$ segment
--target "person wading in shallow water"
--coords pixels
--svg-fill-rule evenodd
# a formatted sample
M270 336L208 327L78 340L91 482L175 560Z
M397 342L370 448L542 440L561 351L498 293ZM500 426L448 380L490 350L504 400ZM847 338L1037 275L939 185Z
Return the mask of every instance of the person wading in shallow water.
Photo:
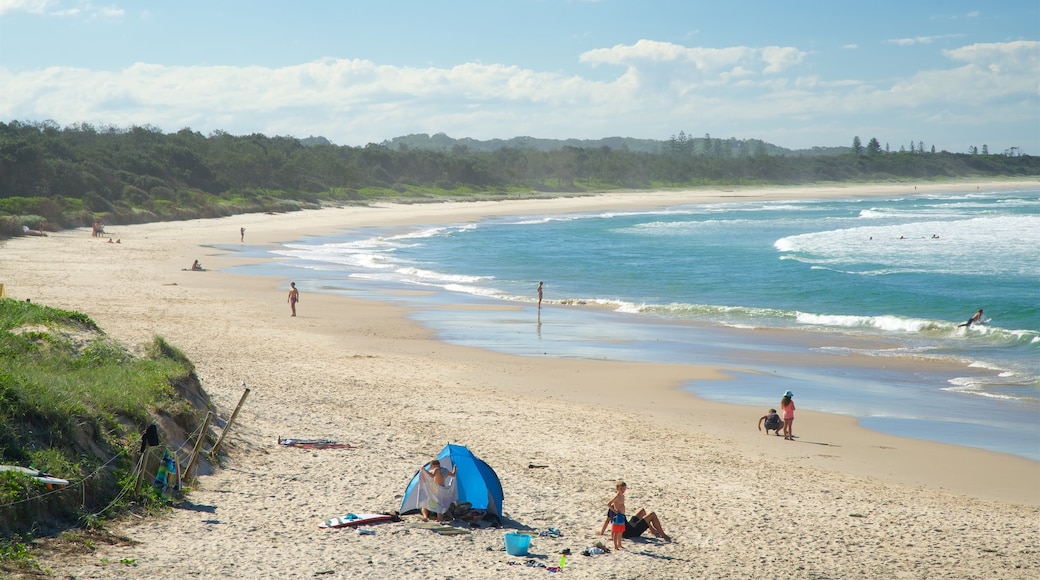
M972 325L980 323L983 313L983 309L979 309L969 320L957 326L959 327L971 327Z
M289 291L287 300L291 307L291 316L294 317L296 316L296 305L299 300L299 292L296 287L294 281L290 285L291 287Z

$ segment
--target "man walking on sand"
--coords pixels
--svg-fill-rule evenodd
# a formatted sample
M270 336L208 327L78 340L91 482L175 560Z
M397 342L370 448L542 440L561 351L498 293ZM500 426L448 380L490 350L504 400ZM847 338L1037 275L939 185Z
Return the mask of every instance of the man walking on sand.
M291 307L291 316L294 317L296 316L296 305L299 300L299 292L295 286L295 282L291 282L291 287L289 291L287 300Z

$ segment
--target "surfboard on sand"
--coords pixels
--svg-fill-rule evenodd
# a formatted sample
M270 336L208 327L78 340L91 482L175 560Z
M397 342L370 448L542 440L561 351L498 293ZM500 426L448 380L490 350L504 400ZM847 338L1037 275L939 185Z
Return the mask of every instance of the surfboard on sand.
M392 515L369 513L349 513L343 516L329 519L322 522L318 527L322 529L331 529L356 526L388 521L392 519Z
M63 479L54 477L34 469L17 466L1 465L0 471L16 471L29 476L46 485L51 490L64 487L68 485L70 481Z

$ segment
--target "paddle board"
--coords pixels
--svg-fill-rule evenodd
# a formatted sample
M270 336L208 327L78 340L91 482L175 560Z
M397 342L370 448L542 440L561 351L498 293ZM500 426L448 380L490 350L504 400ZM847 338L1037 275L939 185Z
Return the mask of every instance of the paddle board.
M343 516L330 519L323 521L318 527L322 529L330 529L363 525L391 520L392 516L384 514L364 513L351 513Z
M40 473L38 470L16 466L10 466L4 465L0 467L0 471L16 471L29 476L46 485L49 490L52 490L65 487L69 484L68 480L63 479Z

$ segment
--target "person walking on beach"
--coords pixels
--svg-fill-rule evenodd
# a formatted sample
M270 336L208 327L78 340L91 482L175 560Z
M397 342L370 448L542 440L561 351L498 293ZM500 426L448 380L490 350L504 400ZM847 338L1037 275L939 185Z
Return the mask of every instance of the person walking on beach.
M299 296L299 292L295 286L295 282L291 282L287 300L291 307L291 316L294 317L296 316L296 304L300 300Z
M794 440L792 429L794 419L795 405L793 402L793 393L789 390L784 393L780 403L783 416L783 431L785 440Z
M613 499L608 502L607 506L610 511L614 512L614 519L612 520L611 535L615 550L622 550L622 539L626 528L626 524L624 494L627 488L626 482L618 481L615 487L617 493Z
M240 242L243 242L244 240L244 235L245 229L246 228L242 227L240 229Z
M983 309L980 308L969 320L962 324L958 325L958 328L962 327L966 327L970 328L972 325L980 323L982 318L983 313Z
M543 281L539 281L537 288L538 304L538 309L540 310L542 305L543 295Z

